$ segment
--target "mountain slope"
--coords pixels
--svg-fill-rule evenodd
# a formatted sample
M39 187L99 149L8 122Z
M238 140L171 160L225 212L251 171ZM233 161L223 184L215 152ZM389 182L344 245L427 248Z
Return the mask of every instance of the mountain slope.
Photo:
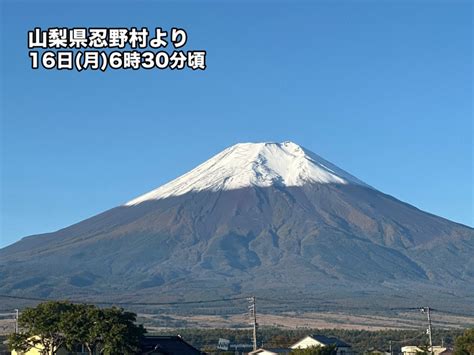
M310 295L325 290L338 294L371 290L378 295L411 295L414 290L434 289L445 293L455 301L459 296L473 291L474 275L472 257L474 253L474 233L473 229L424 212L372 188L344 171L293 143L242 144L231 147L182 177L123 205L54 233L28 237L0 251L1 292L47 296L70 295L107 296L119 298L149 299L150 294L210 297L215 294L232 295L275 291L288 296L299 292Z

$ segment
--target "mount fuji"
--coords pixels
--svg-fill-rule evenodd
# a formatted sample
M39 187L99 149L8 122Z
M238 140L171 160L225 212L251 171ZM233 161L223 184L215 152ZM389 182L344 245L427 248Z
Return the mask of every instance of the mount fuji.
M207 190L215 191L226 190L232 190L249 187L292 186L302 186L309 183L326 183L345 184L352 183L360 185L366 185L357 179L324 159L292 142L285 142L280 144L272 143L249 143L237 144L226 149L188 173L156 189L127 203L126 205L135 205L144 201L160 199L172 196L182 195L186 193Z
M301 299L317 295L345 304L374 305L400 304L429 301L433 304L456 304L461 308L473 302L474 286L474 229L425 212L379 191L317 155L292 142L278 143L244 143L231 146L182 176L120 206L56 232L26 237L0 251L0 292L16 295L145 301L156 300L157 294L166 299L190 299L236 295L276 295L283 300L297 297Z

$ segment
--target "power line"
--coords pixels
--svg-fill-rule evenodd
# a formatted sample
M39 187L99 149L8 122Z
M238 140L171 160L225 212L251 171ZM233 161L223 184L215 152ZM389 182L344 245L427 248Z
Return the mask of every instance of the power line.
M445 310L442 310L434 308L430 308L431 311L434 312L441 313L445 314L458 316L471 317L474 315L472 314L470 314L454 312Z
M68 301L72 303L92 303L101 305L148 306L163 306L203 304L244 300L248 299L248 296L244 296L240 297L234 297L218 299L186 301L160 302L114 302L110 301L78 300L63 299L63 301ZM60 299L43 298L0 294L0 298L4 298L40 302L56 301ZM272 304L279 304L288 305L292 303L301 303L301 300L287 300L267 298L258 298L262 301ZM443 313L458 316L471 317L472 314L454 312L450 311L433 308L429 308L431 312ZM400 307L388 308L389 311L418 311L425 307L420 306L416 307ZM343 307L344 309L363 310L370 310L373 308L367 307ZM331 308L331 305L326 305L325 303L324 307ZM0 311L10 311L10 309L5 309Z
M247 299L247 297L236 297L232 298L228 298L207 300L185 301L163 302L122 302L100 301L88 301L84 300L82 301L66 299L61 301L67 301L73 303L88 303L88 302L101 305L126 305L149 306L186 305L187 304L201 304L222 302L226 302ZM16 296L10 295L0 294L0 298L16 299L21 300L36 301L43 302L54 301L58 301L57 299L53 299L30 297Z
M412 341L417 339L425 335L424 331L423 333L420 334L412 338L408 339L398 340L399 341L395 340L391 340L392 343L404 343Z

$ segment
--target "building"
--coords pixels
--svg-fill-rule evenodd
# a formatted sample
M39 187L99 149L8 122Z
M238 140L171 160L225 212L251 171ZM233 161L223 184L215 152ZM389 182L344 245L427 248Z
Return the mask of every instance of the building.
M141 341L140 346L141 350L139 354L162 355L201 355L205 354L188 343L178 335L179 336L145 336ZM54 355L88 355L87 349L80 345L78 345L74 352L70 352L64 348L60 348ZM25 352L20 352L12 351L10 355L43 355L40 349L33 348Z
M180 336L178 335L176 336L145 336L141 343L141 354L162 355L201 355L205 354L188 343Z
M348 355L352 354L352 350L351 346L343 341L338 339L334 337L327 337L323 335L309 335L307 336L291 346L289 347L292 349L302 349L321 346L322 347L333 345L336 346L337 355Z
M261 348L254 351L249 352L248 355L287 355L291 353L291 349L287 348Z
M74 352L72 352L68 351L65 347L61 347L53 354L58 355L88 355L87 349L83 346L79 345L75 347ZM40 345L42 344L37 344L36 347L31 347L28 351L22 352L24 351L17 351L13 350L11 351L11 355L43 355L44 348ZM38 339L38 337L34 336L36 337L29 338L32 339Z
M403 355L416 355L422 353L429 353L429 350L423 349L417 346L405 346L401 348L401 351ZM448 348L441 346L433 346L432 350L434 355L448 355L452 354L452 350Z
M391 352L388 350L372 348L368 348L364 353L366 355L391 355Z

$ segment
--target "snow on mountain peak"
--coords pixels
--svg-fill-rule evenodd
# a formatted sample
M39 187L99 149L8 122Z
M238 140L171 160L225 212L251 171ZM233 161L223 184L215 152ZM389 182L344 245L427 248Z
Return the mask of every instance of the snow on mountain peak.
M273 185L288 186L301 186L307 183L326 183L367 185L353 176L315 154L290 141L280 143L240 143L229 147L187 173L152 191L136 198L124 204L128 206L135 205L148 200L157 200L173 196L177 196L192 192L207 190L217 191L222 190L232 190L251 186L268 187Z

